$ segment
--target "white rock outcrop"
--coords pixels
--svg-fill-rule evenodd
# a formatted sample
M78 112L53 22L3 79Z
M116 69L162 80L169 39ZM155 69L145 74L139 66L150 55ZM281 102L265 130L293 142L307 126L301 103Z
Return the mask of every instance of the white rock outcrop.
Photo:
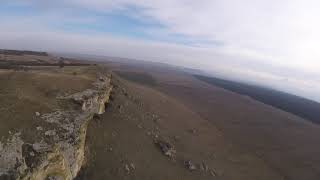
M0 142L0 178L3 174L15 179L30 179L34 180L45 179L63 179L70 180L76 177L82 166L84 161L84 152L86 133L88 124L95 114L103 114L105 111L105 104L108 103L110 94L112 90L111 79L111 75L104 77L100 76L91 89L88 89L82 92L77 93L61 98L72 100L81 105L81 110L58 110L54 112L46 114L42 114L40 118L47 123L51 125L52 129L43 129L43 136L50 139L52 143L46 143L41 140L33 144L29 144L22 141L20 133L12 135L5 144Z

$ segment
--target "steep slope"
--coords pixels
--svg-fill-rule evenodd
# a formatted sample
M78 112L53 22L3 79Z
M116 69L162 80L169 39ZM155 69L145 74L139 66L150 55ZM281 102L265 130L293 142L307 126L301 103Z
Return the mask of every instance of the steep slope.
M154 88L164 93L171 98L175 99L189 108L196 113L203 119L218 128L223 136L242 151L246 152L264 161L267 166L287 180L299 180L303 179L314 180L320 179L320 159L318 155L320 148L318 141L320 134L320 126L305 119L296 116L292 114L257 101L247 96L240 95L217 86L206 83L195 78L190 74L162 67L147 66L141 67L133 66L126 64L120 64L115 62L109 66L116 71L124 71L127 77L130 74L147 74L152 77L156 84ZM129 79L134 80L134 78Z
M174 99L160 92L148 87L130 82L115 76L113 78L114 91L112 92L111 99L105 114L97 117L89 124L87 136L87 154L87 162L76 179L138 179L136 180L151 179L159 180L168 179L206 179L239 180L257 179L261 180L280 179L282 178L260 159L254 155L243 151L233 144L214 126L209 122L203 119L190 109Z

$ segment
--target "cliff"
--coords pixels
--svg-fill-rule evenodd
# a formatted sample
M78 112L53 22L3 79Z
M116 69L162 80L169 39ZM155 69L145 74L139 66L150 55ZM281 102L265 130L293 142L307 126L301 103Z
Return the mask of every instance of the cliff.
M35 132L40 136L45 138L45 140L41 138L36 139L34 143L27 143L22 140L21 132L12 134L8 139L0 142L0 177L5 177L9 179L29 179L33 180L44 179L64 179L68 180L76 177L84 162L84 150L86 138L87 125L95 114L103 114L105 111L105 104L108 103L110 94L112 90L111 79L111 74L107 75L99 75L98 79L93 84L91 88L84 91L69 95L56 97L60 101L71 101L81 105L73 108L63 109L59 109L53 112L43 114L37 113L39 120L44 121L49 125L50 129L43 130L41 126L37 127L38 132Z

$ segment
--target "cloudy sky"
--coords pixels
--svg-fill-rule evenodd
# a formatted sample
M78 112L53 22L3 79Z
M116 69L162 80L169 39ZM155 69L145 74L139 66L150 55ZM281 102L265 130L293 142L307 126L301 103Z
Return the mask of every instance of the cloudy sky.
M315 0L190 0L46 0L2 0L0 7L0 48L39 50L58 52L67 52L124 57L162 62L189 67L199 68L208 72L234 79L257 83L320 101L320 10L320 1Z

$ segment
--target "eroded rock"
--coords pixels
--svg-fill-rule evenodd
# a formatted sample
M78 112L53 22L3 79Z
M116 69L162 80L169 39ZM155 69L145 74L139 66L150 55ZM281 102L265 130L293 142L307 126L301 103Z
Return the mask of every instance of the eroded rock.
M3 176L19 178L19 174L22 174L26 168L26 165L23 163L24 161L22 154L22 146L24 143L20 137L21 133L15 133L7 139L7 141L3 143L1 143L0 148L1 152L0 161L0 176Z
M217 174L213 169L211 170L210 171L210 175L214 177L218 175Z
M130 169L128 164L125 164L124 168L125 168L126 173L129 174L130 173Z
M170 158L174 158L175 154L176 154L176 150L174 149L173 145L166 141L162 140L156 140L155 143L159 148L164 155L170 157Z
M199 166L201 171L209 172L207 171L209 171L209 167L208 166L205 162L202 162Z
M54 130L49 130L45 132L45 136L55 136L56 135L56 131Z
M128 163L130 164L126 164L125 163L124 168L127 174L133 173L135 169L135 167L134 163Z
M191 171L195 171L197 169L195 165L189 160L185 161L184 160L184 165L187 169Z
M15 177L12 179L62 179L71 180L77 175L84 161L84 150L86 133L88 124L95 114L100 114L104 113L106 103L108 102L112 87L110 83L110 76L104 77L100 76L91 89L90 89L64 97L60 97L58 98L69 99L81 105L81 110L76 109L66 110L57 110L53 112L45 114L35 113L38 116L46 123L50 123L49 130L46 126L45 132L42 132L43 128L39 126L35 128L40 132L37 133L43 133L43 138L50 139L50 144L45 143L42 139L37 139L37 142L33 144L29 144L22 141L21 137L21 133L9 133L10 137L4 142L0 142L0 177Z
M99 114L103 114L105 111L105 103L109 100L112 89L111 83L111 78L109 77L98 77L99 80L94 83L94 88L92 89L88 89L82 92L76 93L66 97L64 98L70 99L82 105L82 110L86 112L89 112Z
M43 131L43 128L40 126L39 126L35 128L39 131Z
M39 112L35 112L35 114L38 118L41 114Z

